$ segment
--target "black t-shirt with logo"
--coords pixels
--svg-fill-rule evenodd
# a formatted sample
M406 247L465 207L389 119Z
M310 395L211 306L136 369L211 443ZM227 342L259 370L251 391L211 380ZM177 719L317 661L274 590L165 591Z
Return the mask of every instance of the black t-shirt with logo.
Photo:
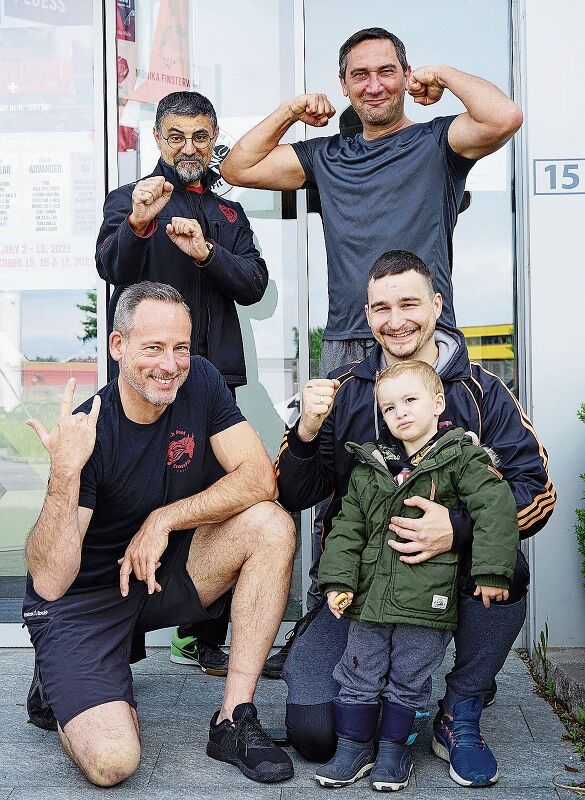
M210 467L213 460L209 438L244 420L220 373L206 359L196 356L191 358L190 373L175 399L156 422L149 424L136 424L124 415L116 379L99 391L102 401L98 422L95 448L82 472L79 505L94 510L83 544L80 572L67 593L75 593L119 584L119 568L117 561L150 512L203 490L217 477L217 470ZM185 531L177 531L170 534L168 547L161 560L163 564ZM91 407L91 398L76 410L88 412Z

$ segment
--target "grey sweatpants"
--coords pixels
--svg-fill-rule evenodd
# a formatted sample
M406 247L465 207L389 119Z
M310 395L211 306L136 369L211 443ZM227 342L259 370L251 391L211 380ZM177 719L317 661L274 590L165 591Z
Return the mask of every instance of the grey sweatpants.
M380 699L417 711L426 711L432 688L432 674L442 663L447 646L452 637L452 632L414 625L402 624L379 624L350 620L346 649L340 661L333 670L333 677L340 685L339 700L349 704L373 703Z

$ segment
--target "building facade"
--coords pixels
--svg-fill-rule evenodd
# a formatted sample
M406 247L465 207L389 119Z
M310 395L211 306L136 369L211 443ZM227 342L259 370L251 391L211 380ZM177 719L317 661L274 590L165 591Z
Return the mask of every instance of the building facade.
M540 0L435 0L351 3L346 0L247 0L228 6L185 0L0 0L0 371L0 645L28 643L18 623L24 576L23 541L40 510L48 473L47 457L25 420L32 415L50 424L56 415L62 386L68 376L75 376L79 403L107 381L105 318L109 287L96 276L93 254L105 193L152 171L158 155L152 135L156 102L170 90L199 90L215 102L220 129L213 160L220 163L234 142L283 100L306 91L325 91L338 111L325 132L337 133L340 113L348 106L337 80L337 50L353 31L376 24L393 31L405 42L411 66L443 62L491 80L522 105L526 122L512 144L474 166L467 183L472 200L455 229L453 282L457 321L466 334L472 357L500 376L524 403L547 449L560 500L548 528L525 545L533 575L524 641L530 644L548 620L550 645L585 645L585 597L574 530L574 509L583 502L579 474L585 470L585 428L575 414L585 397L580 306L585 281L579 224L585 212L585 112L578 101L580 67L585 66L579 31L585 30L585 8L565 0L553 6ZM238 309L246 350L248 385L237 391L238 402L274 456L285 424L295 418L300 387L315 370L315 347L327 313L327 279L322 225L306 195L241 189L222 184L217 191L244 204L272 277L265 298L255 306ZM298 515L300 546L286 619L290 625L301 614L310 556L311 514ZM407 114L417 121L462 111L461 103L447 92L438 105L425 109L408 102ZM298 124L288 133L287 142L324 133Z

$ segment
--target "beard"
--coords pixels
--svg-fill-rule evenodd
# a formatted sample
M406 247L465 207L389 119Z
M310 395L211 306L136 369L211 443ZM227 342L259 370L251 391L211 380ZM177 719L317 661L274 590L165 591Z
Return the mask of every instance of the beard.
M349 95L349 99L360 119L362 124L366 123L372 127L384 127L395 124L402 119L404 112L405 90L398 94L390 95L386 98L391 102L382 107L372 107L367 105L363 98L356 98Z
M173 162L176 173L182 184L186 185L191 183L195 183L200 181L207 171L207 167L202 156L193 154L192 156L182 155L178 155Z
M423 325L419 327L413 340L407 343L402 344L398 341L391 341L389 333L385 333L381 331L373 332L374 337L385 352L394 358L401 359L416 358L418 353L422 350L429 341L434 338L434 324L428 319Z
M178 390L186 380L189 370L177 374L177 384L176 388L172 393L163 389L157 390L155 386L151 386L146 382L148 378L144 379L131 371L122 359L119 364L120 374L129 385L143 398L153 405L158 407L170 405L175 401ZM169 374L154 374L153 372L152 376L167 380L176 377Z

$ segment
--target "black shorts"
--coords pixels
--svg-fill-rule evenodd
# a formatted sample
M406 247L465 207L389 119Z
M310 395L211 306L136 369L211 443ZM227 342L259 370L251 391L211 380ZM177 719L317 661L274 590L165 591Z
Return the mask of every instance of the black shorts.
M129 659L132 634L166 627L210 620L220 616L226 601L226 596L221 597L207 609L202 608L196 588L185 569L193 532L172 534L181 538L166 562L157 572L157 579L163 590L149 595L145 582L131 582L127 598L121 596L119 586L67 595L55 601L45 601L32 590L26 593L23 604L23 614L41 671L44 692L59 724L63 727L73 718L87 709L112 701L125 701L135 708Z

